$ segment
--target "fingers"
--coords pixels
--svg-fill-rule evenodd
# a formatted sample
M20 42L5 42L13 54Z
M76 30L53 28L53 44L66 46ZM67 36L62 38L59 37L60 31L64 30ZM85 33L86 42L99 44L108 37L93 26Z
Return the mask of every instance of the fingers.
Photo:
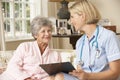
M69 72L69 74L80 73L84 72L82 71L84 70L74 70L71 72Z
M80 73L84 71L80 69L78 69L77 68L76 72Z
M87 77L87 73L85 72L81 69L76 69L78 70L74 70L71 72L69 74L76 77L81 80L85 80Z
M77 70L82 70L82 69L80 65L77 65Z
M82 77L83 71L81 72L75 71L77 72L70 72L69 74L76 77L81 80L83 80Z
M31 77L29 77L24 80L32 80Z
M55 76L50 76L45 79L47 80L55 80Z
M70 72L69 74L77 77L77 76L81 74L77 72Z
M68 73L79 73L84 71L81 69L75 69L77 70L74 70L71 72Z
M74 76L77 77L78 77L84 73L84 71L80 69L76 69L78 70L74 70L71 72L69 72L69 74Z
M64 80L64 75L62 73L58 73L57 75L56 73L55 80Z

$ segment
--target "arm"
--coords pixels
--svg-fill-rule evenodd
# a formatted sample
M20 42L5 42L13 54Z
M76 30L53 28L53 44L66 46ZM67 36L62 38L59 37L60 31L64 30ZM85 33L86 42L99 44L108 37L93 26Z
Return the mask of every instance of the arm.
M114 80L117 79L120 74L120 68L119 70L120 66L120 60L115 60L117 61L110 62L109 66L110 65L109 67L111 68L109 70L97 73L88 73L88 80L90 79L94 79L97 80L95 79L106 80L112 80L110 79Z
M110 67L110 69L106 71L95 73L87 73L82 70L76 70L72 72L70 72L70 74L79 78L79 79L86 80L116 80L120 74L120 68L119 70L120 66L119 63L120 65L120 60L117 60L109 63Z
M120 69L120 47L119 42L115 35L116 34L109 34L109 38L108 36L107 39L106 38L103 44L105 44L104 48L105 46L105 51L107 56L109 67L110 68L106 71L104 71L96 73L87 73L81 70L77 71L73 71L71 74L78 77L79 78L85 79L85 78L89 80L90 79L91 80L92 79L97 80L95 79L111 80L111 79L114 80L119 76L120 72L119 67Z
M110 33L106 39L105 38L105 42L106 46L105 44L105 49L107 57L109 64L109 70L97 73L92 73L87 76L91 79L92 79L94 75L95 80L96 78L100 79L104 79L107 80L105 79L110 80L110 79L115 80L120 74L120 68L119 70L120 66L120 43L116 35L114 34L116 33Z
M24 80L24 79L29 77L28 73L27 72L23 70L23 67L24 63L23 63L25 51L25 45L21 44L16 50L17 51L15 51L13 56L8 64L6 72L10 73L11 77L13 77L17 80Z

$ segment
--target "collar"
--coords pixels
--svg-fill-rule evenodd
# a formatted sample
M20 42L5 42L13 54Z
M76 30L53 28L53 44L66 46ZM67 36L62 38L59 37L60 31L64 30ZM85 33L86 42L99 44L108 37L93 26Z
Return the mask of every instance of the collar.
M99 31L98 32L97 27L99 28L98 24L97 26L93 34L92 35L92 36L89 41L89 43L90 43L96 39L97 35L97 34ZM88 39L86 35L85 37L87 39Z
M41 52L38 45L37 41L35 41L35 45L40 55L43 56L43 57L49 54L49 49L50 51L49 45L48 45L42 55L41 54Z

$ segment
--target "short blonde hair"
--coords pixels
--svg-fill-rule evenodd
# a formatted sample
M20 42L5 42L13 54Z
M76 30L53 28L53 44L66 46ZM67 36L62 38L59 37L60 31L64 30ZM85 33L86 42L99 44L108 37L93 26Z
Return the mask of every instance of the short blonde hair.
M89 24L97 24L98 22L101 18L101 16L98 10L97 9L90 1L86 0L77 0L69 9L70 12L76 13L80 15L80 13L84 13L86 16L86 22L84 23Z

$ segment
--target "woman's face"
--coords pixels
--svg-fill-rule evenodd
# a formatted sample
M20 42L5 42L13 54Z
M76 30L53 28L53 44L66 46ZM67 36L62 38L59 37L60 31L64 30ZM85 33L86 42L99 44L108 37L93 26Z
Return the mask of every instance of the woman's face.
M51 27L45 26L43 28L42 26L38 33L35 37L38 43L43 43L48 44L51 39L51 36L52 32Z
M82 26L84 25L84 20L85 22L83 15L83 14L72 13L71 11L71 15L70 19L71 23L75 28L76 31L82 30Z

